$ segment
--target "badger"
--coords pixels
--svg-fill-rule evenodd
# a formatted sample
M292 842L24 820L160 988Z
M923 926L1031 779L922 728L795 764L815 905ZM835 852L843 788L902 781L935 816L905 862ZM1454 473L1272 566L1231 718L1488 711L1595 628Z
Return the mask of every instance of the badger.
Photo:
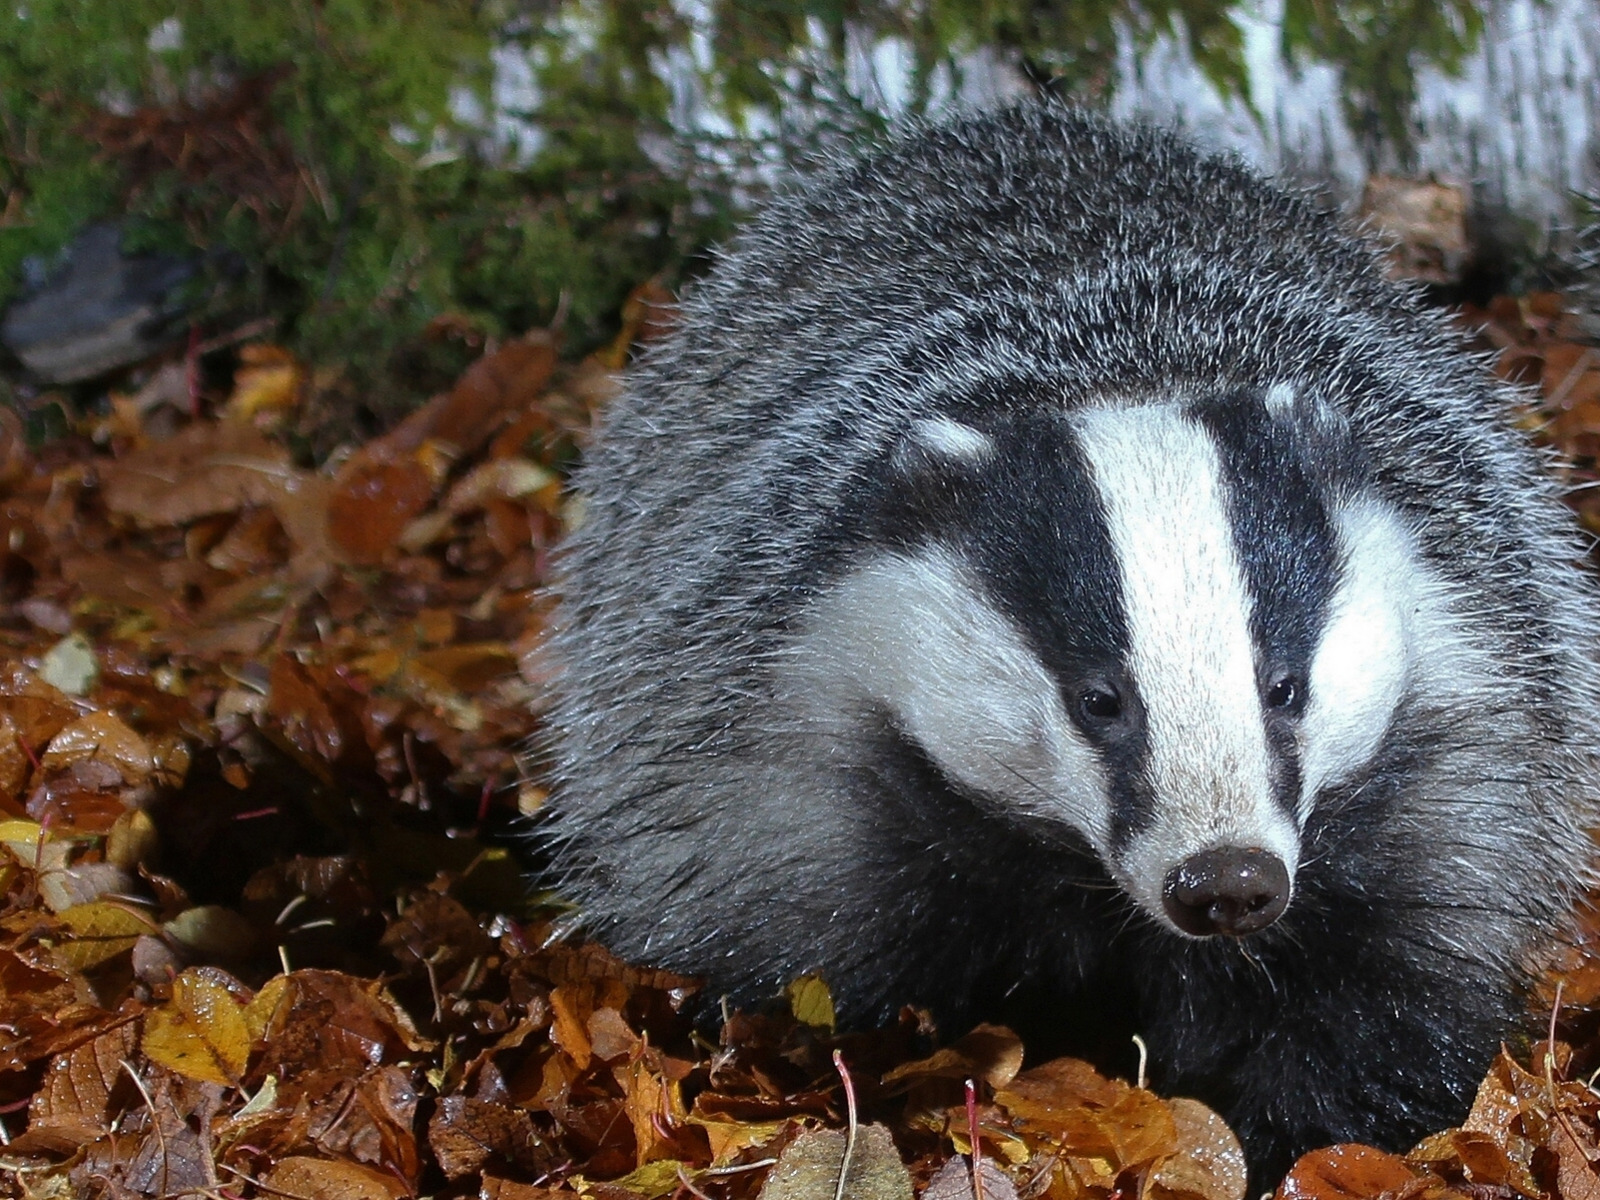
M631 370L576 477L584 515L559 556L551 732L561 884L593 934L630 959L707 976L714 994L750 1002L808 971L826 976L842 1019L861 1024L919 1005L949 1034L979 1019L1010 1020L1041 1045L1080 1050L1141 1034L1156 1087L1209 1101L1233 1124L1262 1180L1310 1147L1349 1139L1397 1149L1460 1118L1495 1049L1521 1018L1530 971L1589 878L1600 710L1592 645L1597 613L1578 535L1538 454L1507 420L1515 398L1414 293L1384 277L1374 248L1309 199L1165 131L1032 103L919 126L797 182L749 225L684 301L678 329Z

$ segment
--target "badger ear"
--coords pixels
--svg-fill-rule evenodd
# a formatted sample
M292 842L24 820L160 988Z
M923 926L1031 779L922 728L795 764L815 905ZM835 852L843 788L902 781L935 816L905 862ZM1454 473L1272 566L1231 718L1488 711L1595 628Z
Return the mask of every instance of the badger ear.
M1270 418L1309 432L1336 435L1346 433L1349 427L1345 416L1314 388L1288 381L1280 381L1269 386L1263 395L1263 403Z
M996 447L992 438L985 432L946 416L917 418L912 422L897 448L894 458L898 469L910 472L929 465L975 466L985 463L995 455Z
M1367 459L1352 431L1348 416L1315 387L1281 381L1268 388L1262 399L1270 420L1279 427L1286 430L1304 460L1317 464L1316 472L1331 499L1349 499L1359 494L1369 474Z

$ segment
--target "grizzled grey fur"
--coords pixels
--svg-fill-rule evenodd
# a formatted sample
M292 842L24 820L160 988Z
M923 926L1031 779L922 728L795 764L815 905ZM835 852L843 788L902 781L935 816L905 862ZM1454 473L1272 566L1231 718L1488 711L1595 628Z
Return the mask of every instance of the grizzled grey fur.
M1512 396L1332 218L1227 158L1206 156L1171 135L1047 106L1020 106L914 131L797 184L756 219L685 299L680 328L630 372L578 477L584 516L560 556L552 836L588 930L629 958L708 976L714 993L756 1001L801 972L823 970L847 1021L865 1023L911 1003L930 1007L949 1036L979 1017L1013 1020L1050 1049L1087 1049L1104 1034L1130 1069L1125 1033L1143 1034L1156 1086L1208 1099L1236 1125L1259 1171L1276 1172L1307 1147L1350 1138L1394 1146L1458 1120L1496 1046L1520 1018L1525 961L1546 942L1587 877L1600 725L1592 640L1599 626L1575 531L1537 455L1504 422ZM1082 838L1031 819L1011 821L915 756L883 713L819 720L785 665L812 613L869 545L938 539L939 508L888 535L862 516L903 461L908 428L948 414L977 426L1153 397L1260 395L1277 386L1313 398L1339 447L1326 464L1328 493L1370 492L1415 532L1419 565L1466 628L1475 677L1401 699L1380 748L1360 777L1320 798L1304 826L1294 899L1279 922L1249 937L1183 937L1131 904ZM1049 536L1003 519L1034 502L1025 474L989 529L964 532L963 547ZM1022 545L1018 555L1048 574L1051 551Z

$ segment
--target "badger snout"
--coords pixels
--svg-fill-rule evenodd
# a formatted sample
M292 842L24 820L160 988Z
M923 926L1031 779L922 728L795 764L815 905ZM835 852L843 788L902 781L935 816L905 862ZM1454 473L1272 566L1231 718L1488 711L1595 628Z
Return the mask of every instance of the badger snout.
M1215 935L1242 936L1269 927L1287 909L1291 887L1288 869L1278 856L1264 849L1219 846L1196 853L1168 872L1163 889L1163 905L1168 916L1181 931L1199 937Z

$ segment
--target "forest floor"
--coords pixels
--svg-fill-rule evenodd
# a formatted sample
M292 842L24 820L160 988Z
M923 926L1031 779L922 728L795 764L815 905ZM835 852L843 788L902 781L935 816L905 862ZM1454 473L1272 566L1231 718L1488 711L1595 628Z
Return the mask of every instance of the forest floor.
M695 982L624 964L594 946L559 941L559 901L531 892L515 849L519 822L546 798L517 755L538 734L541 584L569 513L562 479L641 324L636 320L609 354L567 363L543 334L490 347L452 388L383 436L345 449L319 471L298 464L286 432L317 389L305 367L273 344L245 345L226 387L208 387L180 356L59 439L30 447L17 414L0 408L0 1197L399 1197L796 1198L1242 1200L1246 1184L1239 1146L1218 1116L1191 1099L1164 1099L1071 1060L1032 1064L1009 1031L983 1026L933 1053L921 1013L875 1033L836 1034L826 986L800 979L766 1012L730 1014L714 1043L677 1016ZM1465 1124L1400 1155L1351 1146L1308 1154L1280 1187L1281 1198L1600 1198L1600 1094L1585 1081L1600 1062L1600 932L1589 927L1533 1000L1555 1036L1497 1059ZM1600 450L1600 353L1577 338L1559 297L1546 293L1464 314L1503 375L1533 385L1524 422L1565 457L1573 485L1593 483ZM1600 488L1573 493L1582 522L1600 534Z

